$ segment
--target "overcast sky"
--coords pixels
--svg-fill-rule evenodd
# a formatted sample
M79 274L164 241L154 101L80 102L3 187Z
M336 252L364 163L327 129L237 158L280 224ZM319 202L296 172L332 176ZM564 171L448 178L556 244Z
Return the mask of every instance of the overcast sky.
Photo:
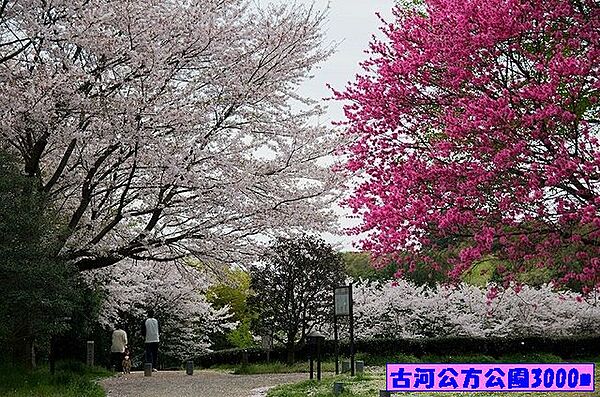
M349 81L354 80L355 75L360 72L359 62L368 57L363 51L367 48L373 34L380 34L379 29L381 22L376 15L378 11L386 21L392 21L391 11L394 0L296 0L296 2L308 5L314 3L317 9L325 9L329 6L328 19L326 26L326 44L337 43L336 52L328 59L323 62L318 69L314 71L315 78L306 82L300 89L301 94L311 98L318 99L330 97L332 92L326 87L326 83L339 90L343 89ZM341 104L334 101L328 101L324 103L328 108L327 119L319 121L324 124L343 119ZM329 242L346 251L353 250L352 242L358 238L347 236L333 236L328 234L323 236ZM346 218L343 211L339 209L341 226L346 227L357 223ZM259 3L274 2L286 2L291 0L260 0Z
M296 0L297 3L309 5L314 3L317 9L325 9L329 6L328 19L326 26L326 44L337 43L336 51L331 57L320 64L320 68L314 72L315 78L305 83L301 90L301 93L312 98L323 98L328 97L332 94L326 87L327 82L337 89L342 89L348 81L354 80L354 76L360 72L359 62L367 58L364 51L368 46L373 34L380 34L379 29L381 22L375 14L379 12L386 20L392 20L391 11L393 0ZM332 101L328 101L330 120L339 119L343 116L340 105ZM284 2L287 0L270 0L274 2Z

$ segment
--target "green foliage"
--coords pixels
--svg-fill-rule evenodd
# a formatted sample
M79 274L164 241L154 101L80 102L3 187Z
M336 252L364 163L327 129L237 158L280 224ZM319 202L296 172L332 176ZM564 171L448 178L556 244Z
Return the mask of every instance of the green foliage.
M445 258L440 258L435 262L439 264L445 264L438 270L434 269L430 264L423 263L422 261L417 261L417 262L412 270L408 266L403 266L403 273L402 278L412 282L418 285L426 285L432 287L438 284L449 281L449 277L447 275L448 266Z
M96 367L90 368L70 362L57 364L56 374L51 375L47 368L39 368L33 372L11 367L0 367L0 395L4 397L29 397L33 396L54 397L105 397L105 392L94 380L98 378L111 376L112 374L104 369Z
M45 210L45 197L36 186L38 180L22 175L19 171L18 164L8 155L0 150L0 288L2 295L0 302L0 340L4 346L14 347L11 353L25 364L30 364L31 347L35 344L42 348L48 347L50 337L66 332L75 316L87 316L81 309L92 297L84 291L84 287L75 268L66 261L57 259L56 239L60 231L60 220L50 217ZM85 312L90 313L87 306ZM86 322L80 321L80 325Z
M484 287L490 282L503 282L503 275L499 274L498 267L506 263L492 256L489 256L475 264L466 272L462 275L462 281L477 286ZM553 270L548 268L541 268L534 266L530 266L518 274L517 273L516 281L532 286L542 285L550 282L554 276Z
M466 283L477 286L484 287L493 280L497 265L497 260L493 258L488 258L481 261L472 266L468 271L463 274L462 279Z
M448 241L444 241L438 240L437 244L441 247L436 250L429 250L427 254L432 260L435 266L430 263L426 263L421 259L408 252L399 253L395 262L392 262L386 267L400 273L402 278L420 286L425 285L433 287L437 284L449 281L448 271L451 267L448 262Z
M280 386L270 390L267 395L269 397L294 397L317 396L333 396L331 390L333 383L329 378L320 382L313 380L304 381L291 385Z
M346 274L355 279L378 281L390 280L394 278L397 271L402 269L403 277L419 285L434 285L440 282L447 281L447 278L443 271L434 271L431 267L421 263L416 263L415 267L409 270L409 267L393 261L387 264L382 267L378 267L372 262L370 254L365 252L346 252L341 254L345 264ZM440 256L440 263L445 259Z
M334 397L333 390L333 382L342 382L344 385L344 391L337 397L365 396L379 396L379 389L384 389L384 377L383 373L371 374L366 373L352 377L348 375L339 375L335 377L326 377L320 382L314 380L300 382L295 384L279 386L270 390L267 394L268 397L301 397L305 396L320 397Z
M503 359L497 359L491 356L486 355L482 354L466 354L444 355L428 354L420 357L420 362L427 363L488 363L501 362Z
M229 306L233 315L233 319L237 321L242 321L245 317L248 311L247 304L247 299L250 293L250 275L241 269L225 270L226 280L223 282L210 287L207 292L207 300L219 308L223 307L227 305Z
M530 269L523 273L517 275L516 279L520 282L527 285L532 286L537 286L549 283L555 278L555 271L549 268L545 268L531 267ZM572 290L577 290L576 288L572 288Z
M345 265L346 274L355 279L369 280L373 281L388 280L393 278L397 268L396 264L391 263L380 269L374 267L371 262L370 254L366 252L343 252L341 255Z
M600 337L573 337L551 338L536 337L524 338L487 338L454 337L450 338L396 339L365 339L356 341L357 359L363 359L367 365L381 365L387 362L442 361L448 359L459 361L465 359L487 362L503 357L517 357L526 361L543 362L555 360L559 357L566 359L600 356ZM197 358L197 363L206 367L221 364L237 364L241 362L243 349L230 349L223 351L211 352ZM245 349L250 363L258 363L266 361L266 350L256 347L249 349ZM323 357L328 360L333 359L334 345L333 340L325 340L322 349ZM285 349L281 346L276 346L269 356L274 361L285 359ZM308 350L305 346L296 352L299 359L305 359L308 355ZM349 351L348 340L340 341L339 349L341 353Z
M403 277L419 285L429 285L433 286L437 283L448 281L446 274L447 268L447 257L449 253L442 250L436 254L429 255L437 258L436 262L441 267L436 271L432 266L417 262L411 270L408 266L392 262L382 268L373 267L369 253L361 252L346 252L341 254L345 264L346 274L355 279L378 281L392 279L398 269L402 270ZM503 262L493 256L489 256L475 264L462 276L461 280L469 284L483 287L490 282L502 282L503 278L498 272L497 267ZM554 276L551 269L532 266L528 269L517 275L517 281L533 286L548 283Z
M266 361L267 355L264 349L257 347L252 347L245 349L236 348L219 350L203 354L194 358L195 364L199 367L213 367L219 365L235 366L242 362L242 354L247 353L251 363Z
M219 349L232 347L243 348L249 347L254 344L250 328L252 320L256 318L256 314L248 307L247 301L250 294L250 275L241 269L225 270L226 280L209 288L206 295L207 299L215 308L229 307L233 322L238 320L239 324L237 328L227 333L224 340L216 338L215 347Z
M244 348L252 346L254 343L250 327L251 327L250 318L245 318L235 329L230 331L227 335L227 339L233 347Z

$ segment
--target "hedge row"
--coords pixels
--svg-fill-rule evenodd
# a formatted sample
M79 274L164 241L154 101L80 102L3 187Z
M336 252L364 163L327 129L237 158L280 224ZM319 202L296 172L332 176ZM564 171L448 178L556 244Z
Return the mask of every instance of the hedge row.
M464 337L442 338L406 339L379 339L359 340L355 342L356 352L385 356L402 353L420 357L424 355L454 355L477 354L496 357L509 354L532 353L547 353L556 355L566 359L584 356L600 355L600 337L575 337L553 338L532 337L528 338L470 338ZM204 367L208 367L219 364L240 364L244 359L244 353L249 363L265 362L267 358L267 351L261 348L256 347L247 349L231 349L212 352L196 357L195 364ZM288 355L283 346L276 346L270 353L270 359L274 361L285 361ZM295 357L297 361L303 361L307 359L311 350L311 346L303 345L296 350ZM322 347L322 353L325 358L334 356L334 342L330 340L325 340ZM340 355L347 355L349 351L349 341L344 341L339 344Z

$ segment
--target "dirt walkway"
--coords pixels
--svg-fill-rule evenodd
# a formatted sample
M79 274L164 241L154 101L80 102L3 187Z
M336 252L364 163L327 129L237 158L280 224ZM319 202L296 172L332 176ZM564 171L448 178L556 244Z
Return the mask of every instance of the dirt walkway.
M102 385L107 392L107 397L226 397L263 397L269 388L280 384L291 383L308 379L308 374L273 374L251 375L235 375L207 370L197 371L191 376L186 375L184 371L162 371L153 373L151 377L144 377L143 372L135 372L129 375L120 375L101 381Z

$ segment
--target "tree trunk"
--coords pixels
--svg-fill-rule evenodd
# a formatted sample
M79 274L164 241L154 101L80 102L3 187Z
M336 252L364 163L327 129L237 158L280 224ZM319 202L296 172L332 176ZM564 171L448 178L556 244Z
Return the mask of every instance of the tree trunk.
M295 346L294 342L289 342L286 344L287 358L287 365L293 365L295 362Z
M21 367L30 370L34 369L36 367L35 352L35 348L34 341L33 337L27 337L18 339L13 342L13 365Z

